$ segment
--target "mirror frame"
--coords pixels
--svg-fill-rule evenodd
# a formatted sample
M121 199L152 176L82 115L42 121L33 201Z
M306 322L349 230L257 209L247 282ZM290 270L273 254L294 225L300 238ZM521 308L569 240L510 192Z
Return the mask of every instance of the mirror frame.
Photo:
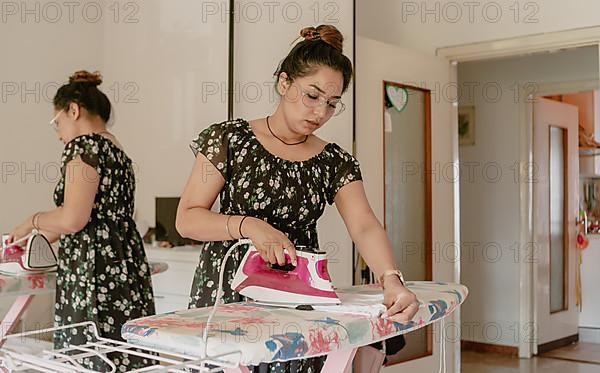
M382 85L382 124L381 128L383 149L382 155L383 163L383 213L383 226L386 230L386 224L385 220L386 212L386 163L385 134L386 86L390 85L410 90L423 92L424 121L424 162L421 168L421 176L424 176L425 210L425 257L426 275L424 281L432 281L432 250L433 244L432 221L432 155L431 108L431 91L423 88L395 82L383 80ZM433 355L433 345L432 341L433 329L431 325L425 327L427 339L426 353L418 355L409 359L390 362L385 364L386 367Z

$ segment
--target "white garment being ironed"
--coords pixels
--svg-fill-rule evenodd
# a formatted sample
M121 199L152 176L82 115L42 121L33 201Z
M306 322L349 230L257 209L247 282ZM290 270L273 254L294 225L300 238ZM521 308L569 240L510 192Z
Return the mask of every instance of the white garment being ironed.
M314 310L338 313L361 314L373 317L378 317L388 309L383 303L383 294L367 294L347 293L339 292L338 296L341 301L341 305L331 305L327 306L321 305L313 305Z

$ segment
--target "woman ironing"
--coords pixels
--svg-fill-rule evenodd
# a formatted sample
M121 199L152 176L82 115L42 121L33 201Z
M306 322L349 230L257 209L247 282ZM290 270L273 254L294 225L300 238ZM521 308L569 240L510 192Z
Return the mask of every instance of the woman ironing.
M278 92L281 99L276 111L269 116L248 121L241 119L214 124L201 132L191 145L196 161L180 201L177 217L177 228L182 236L205 242L192 286L190 307L202 307L214 304L221 260L229 247L241 238L250 238L265 261L285 265L284 248L288 251L294 265L296 244L318 248L316 224L327 204L335 204L362 256L383 285L387 317L395 321L405 322L411 319L419 308L414 294L405 288L395 264L387 234L370 207L365 194L359 164L355 158L335 143L328 143L313 134L332 117L342 112L344 107L341 97L348 87L352 74L352 63L343 53L343 37L336 27L327 25L302 29L301 35L304 39L291 50L276 72ZM255 367L254 371L289 371L320 372L323 359L315 358ZM225 283L231 280L242 256L241 251L227 266ZM231 303L243 299L226 285L224 300ZM220 213L211 212L211 207L220 193L221 199Z
M50 121L59 138L65 145L62 156L62 177L55 190L54 198L56 209L35 213L12 231L8 239L9 244L29 234L35 229L41 232L52 242L60 239L58 255L59 263L56 279L55 325L59 326L87 321L95 322L101 336L121 340L121 326L128 320L154 314L154 306L149 267L141 239L133 219L135 182L132 162L107 126L111 111L111 105L107 96L96 87L102 82L100 74L81 71L76 73L57 92L54 98L54 118ZM55 349L85 343L85 336L74 330L58 330L55 334ZM148 361L121 354L108 355L118 368L127 370L147 365ZM88 365L93 369L107 369L103 363L94 367L94 361Z

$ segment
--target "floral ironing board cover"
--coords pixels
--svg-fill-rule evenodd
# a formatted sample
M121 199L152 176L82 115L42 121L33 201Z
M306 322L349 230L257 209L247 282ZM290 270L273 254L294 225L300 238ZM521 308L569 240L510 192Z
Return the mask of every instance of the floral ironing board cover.
M0 273L0 296L9 295L35 295L54 292L56 283L56 272L35 273L18 275L11 275ZM166 271L168 268L168 264L161 262L151 262L150 265L151 273L154 275Z
M19 276L7 275L0 275L0 296L9 295L35 295L54 292L55 288L56 273L52 272L36 274L28 274Z
M363 346L398 335L407 333L437 321L452 313L466 298L468 291L465 286L453 283L409 281L406 286L415 293L421 305L413 320L407 323L400 323L365 315L316 311L305 311L267 306L244 302L220 305L210 325L207 352L211 356L238 350L242 352L241 365L256 365L262 362L284 361L324 355L334 351ZM202 353L202 336L211 307L183 310L128 321L122 328L122 337L129 342L137 345L165 350L199 358ZM335 290L339 294L380 295L380 302L384 300L380 286L374 285L364 285Z

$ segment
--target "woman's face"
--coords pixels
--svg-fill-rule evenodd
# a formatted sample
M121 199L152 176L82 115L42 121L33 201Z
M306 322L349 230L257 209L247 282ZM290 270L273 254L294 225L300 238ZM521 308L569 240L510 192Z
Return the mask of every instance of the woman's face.
M343 83L343 77L342 73L326 66L320 66L314 74L307 76L297 78L290 82L285 73L280 74L279 87L282 98L281 104L283 112L290 129L297 134L308 135L324 125L336 112L336 105L343 105L340 102Z
M75 104L71 104L68 109L54 109L54 118L51 123L56 131L58 137L60 141L66 144L76 137L78 136L78 126L76 122L79 117L79 106Z

